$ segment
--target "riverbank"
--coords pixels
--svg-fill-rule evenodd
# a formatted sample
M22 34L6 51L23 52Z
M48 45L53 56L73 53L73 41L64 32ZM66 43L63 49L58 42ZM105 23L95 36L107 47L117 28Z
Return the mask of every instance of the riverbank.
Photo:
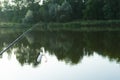
M120 20L109 20L107 21L78 21L63 23L39 23L35 25L38 31L39 30L48 30L54 31L58 30L56 31L62 30L77 31L120 31Z
M32 26L36 27L35 28L35 30L48 31L58 31L63 30L67 31L65 30L70 31L120 31L120 20L110 20L104 21L106 20L102 21L104 20L100 21L76 21L64 23L58 23L54 22L46 23L40 22L36 24L28 24L14 23L7 23L3 22L5 23L1 22L0 24L0 28L28 28Z
M32 26L34 24L23 24L19 23L7 22L0 22L0 28L27 28Z

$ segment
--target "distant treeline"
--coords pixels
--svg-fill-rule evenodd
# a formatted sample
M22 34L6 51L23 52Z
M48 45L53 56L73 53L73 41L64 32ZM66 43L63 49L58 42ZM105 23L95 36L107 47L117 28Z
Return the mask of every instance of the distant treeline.
M32 23L36 23L41 21L44 22L66 22L80 20L119 20L120 18L120 0L43 0L42 4L40 4L41 2L41 0L40 1L32 0L12 0L12 1L11 5L8 0L7 2L6 0L0 3L0 21L4 21L11 22L9 21L16 22Z

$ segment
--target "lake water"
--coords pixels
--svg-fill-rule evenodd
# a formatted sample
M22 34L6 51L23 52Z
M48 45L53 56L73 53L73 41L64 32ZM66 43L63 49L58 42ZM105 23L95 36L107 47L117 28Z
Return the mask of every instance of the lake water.
M89 32L77 31L44 31L34 30L35 29L32 30L26 34L17 42L6 51L2 54L0 56L0 80L120 80L120 32L118 31L114 32L114 31L110 32L110 31ZM4 28L0 29L0 49L1 51L5 49L5 48L25 31L25 29L2 29ZM42 56L39 61L37 61L38 57L42 54Z

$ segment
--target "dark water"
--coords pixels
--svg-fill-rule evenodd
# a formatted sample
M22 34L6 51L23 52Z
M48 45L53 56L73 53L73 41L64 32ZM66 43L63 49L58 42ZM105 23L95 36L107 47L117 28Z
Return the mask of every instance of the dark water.
M0 62L0 80L120 80L120 33L119 31L113 32L106 31L96 32L66 31L43 31L35 30L33 29L32 31L28 33L14 45L0 56L1 57ZM13 41L26 30L22 29L14 29L16 30L10 29L0 29L0 48L1 52L4 49ZM42 49L46 50L45 51L44 55L42 56L41 61L37 61L39 54L40 56L40 51L42 54Z

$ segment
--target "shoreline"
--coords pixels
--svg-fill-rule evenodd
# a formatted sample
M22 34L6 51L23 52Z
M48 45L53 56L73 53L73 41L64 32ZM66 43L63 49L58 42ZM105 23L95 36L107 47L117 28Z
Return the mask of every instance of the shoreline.
M0 28L14 28L12 29L17 28L30 28L31 26L35 26L35 30L48 31L61 31L59 30L68 31L120 31L120 20L109 20L105 21L105 20L98 21L94 20L96 21L76 21L63 23L51 22L49 23L41 22L34 24L28 24L14 23L10 22L12 23L8 22L10 23L6 22L7 23L3 22L3 24L1 21L0 25Z

